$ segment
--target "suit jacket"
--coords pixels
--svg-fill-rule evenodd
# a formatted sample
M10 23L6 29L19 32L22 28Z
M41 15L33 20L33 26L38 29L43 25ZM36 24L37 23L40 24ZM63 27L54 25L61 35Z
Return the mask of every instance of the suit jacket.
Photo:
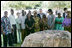
M63 13L63 17L65 18L66 17L66 13Z
M63 13L63 17L65 18L65 13Z
M38 14L36 15L41 19L40 13ZM44 15L44 13L41 14ZM42 15L42 17L43 17L43 16Z

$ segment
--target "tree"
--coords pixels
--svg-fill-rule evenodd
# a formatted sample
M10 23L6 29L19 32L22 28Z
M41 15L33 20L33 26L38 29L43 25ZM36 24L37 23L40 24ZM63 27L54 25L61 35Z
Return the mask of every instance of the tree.
M38 8L47 8L45 9L51 8L52 9L57 7L61 8L68 7L66 8L71 8L71 1L5 1L7 2L3 5L2 6L1 8L4 10L11 8L15 8L17 10L24 9L28 9L31 8L29 9Z
M9 8L15 8L16 10L23 9L31 8L31 9L35 7L38 7L40 5L40 1L10 1L4 4L7 4L2 7L5 7L6 9Z
M52 9L53 8L57 7L61 8L68 7L66 8L71 8L71 1L51 1L50 3L49 1L49 6L48 7Z

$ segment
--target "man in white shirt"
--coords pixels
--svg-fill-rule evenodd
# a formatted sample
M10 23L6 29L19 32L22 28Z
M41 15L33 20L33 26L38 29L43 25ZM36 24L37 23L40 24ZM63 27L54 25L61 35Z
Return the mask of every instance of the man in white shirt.
M22 10L22 16L20 16L20 20L21 24L20 23L21 28L22 40L23 41L26 35L25 28L25 22L26 16L24 10Z
M12 8L11 10L11 15L9 17L11 25L11 28L13 33L12 34L13 41L16 45L17 41L17 34L16 27L16 23L14 14L14 10Z

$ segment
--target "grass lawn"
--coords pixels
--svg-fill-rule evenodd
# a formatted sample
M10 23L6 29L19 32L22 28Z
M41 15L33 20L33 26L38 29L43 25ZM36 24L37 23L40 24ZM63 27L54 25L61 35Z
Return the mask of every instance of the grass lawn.
M13 46L14 47L21 47L21 44L23 43L18 43ZM3 35L1 34L2 46L0 47L3 47ZM19 37L18 32L17 31L17 43L19 40L18 36ZM7 47L9 47L8 44Z

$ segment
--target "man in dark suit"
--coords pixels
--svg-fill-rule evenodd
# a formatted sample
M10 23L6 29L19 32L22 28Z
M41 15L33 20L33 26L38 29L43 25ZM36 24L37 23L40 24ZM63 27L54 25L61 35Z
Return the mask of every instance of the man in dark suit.
M67 13L67 8L64 8L63 18L64 17L65 18L67 14L66 11Z
M41 19L43 18L44 12L43 14L42 9L39 9L39 14L36 15Z
M44 14L42 11L42 9L39 9L39 13L36 15L41 19L39 21L40 31L44 30L43 29L42 19Z

